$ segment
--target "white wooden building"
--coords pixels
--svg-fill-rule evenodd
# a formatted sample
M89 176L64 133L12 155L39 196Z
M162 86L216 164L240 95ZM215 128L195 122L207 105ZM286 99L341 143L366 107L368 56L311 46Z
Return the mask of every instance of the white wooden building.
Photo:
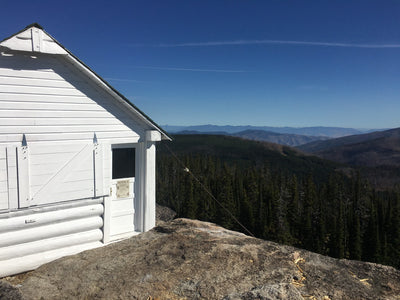
M37 24L32 24L14 35L0 42L0 277L33 269L42 264L60 257L103 245L151 229L155 224L155 142L170 138L160 127L46 32Z

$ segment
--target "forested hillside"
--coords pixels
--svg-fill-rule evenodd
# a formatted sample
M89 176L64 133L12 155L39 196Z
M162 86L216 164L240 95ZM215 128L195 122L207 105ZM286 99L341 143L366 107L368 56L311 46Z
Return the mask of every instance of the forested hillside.
M322 156L331 159L334 152L345 152L346 149L348 153L341 153L343 162L353 164L357 164L357 160L354 160L353 156L368 153L373 154L374 151L383 154L387 157L391 157L389 151L398 151L399 147L398 145L400 138L400 128L395 128L390 130L370 132L370 133L353 135L322 141L316 141L296 147L301 150L308 153L320 154ZM361 165L381 165L385 163L381 161L374 161L374 157L368 157L368 155L361 161ZM388 163L399 165L399 161L392 160Z
M325 136L313 136L303 135L284 133L278 133L270 131L260 130L246 130L238 132L231 133L220 131L222 132L211 132L189 131L180 131L175 133L176 135L180 134L189 135L199 134L206 135L222 135L238 137L251 140L262 141L284 145L294 147L310 143L315 141L328 140L329 138Z
M212 194L243 224L258 237L300 247L309 250L339 258L347 258L388 264L400 268L400 196L398 192L377 192L354 170L350 171L353 175L349 177L335 171L339 165L311 156L306 156L288 147L227 137L207 135L182 135L174 137L174 141L158 146L157 197L159 203L173 208L180 216L215 222L229 229L244 231L230 215L215 202L195 179L183 168L187 167ZM183 165L168 151L167 147L171 148Z
M308 153L312 153L322 158L360 168L363 176L367 178L374 187L380 190L398 188L400 184L400 128L390 129L391 130L373 132L368 134L356 135L324 141L320 141L314 142L297 147L299 149Z

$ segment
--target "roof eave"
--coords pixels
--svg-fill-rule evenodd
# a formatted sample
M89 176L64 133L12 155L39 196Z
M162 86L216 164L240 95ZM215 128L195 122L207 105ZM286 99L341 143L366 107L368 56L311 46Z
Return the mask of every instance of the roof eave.
M1 44L23 32L31 28L37 28L41 30L46 34L60 47L66 52L66 56L69 57L72 62L90 75L91 75L92 79L96 80L115 98L129 107L133 113L140 117L143 121L161 133L162 140L172 140L165 130L164 130L158 125L148 116L138 108L128 99L113 87L105 80L84 63L70 51L43 29L43 27L37 23L34 23L27 26L23 29L9 37L6 38L0 41L0 47L8 49L7 46L1 45Z

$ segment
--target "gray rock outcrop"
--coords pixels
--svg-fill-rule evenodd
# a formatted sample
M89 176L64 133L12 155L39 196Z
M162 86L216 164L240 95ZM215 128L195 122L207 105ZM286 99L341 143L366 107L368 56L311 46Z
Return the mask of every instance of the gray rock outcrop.
M0 294L7 298L7 290L18 299L228 299L359 299L400 299L400 271L390 267L376 264L330 258L307 251L254 238L212 224L194 220L178 219L162 223L152 230L148 232L117 243L54 261L20 277L6 279L13 287L3 281L0 287Z

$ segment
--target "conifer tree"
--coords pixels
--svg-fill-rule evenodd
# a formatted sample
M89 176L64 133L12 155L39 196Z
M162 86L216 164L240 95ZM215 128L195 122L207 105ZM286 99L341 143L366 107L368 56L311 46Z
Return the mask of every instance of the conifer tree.
M377 223L378 220L375 205L372 201L369 214L368 223L364 240L364 244L363 259L368 261L375 262L379 261L380 252L378 224Z
M313 224L313 219L312 221L313 213L313 208L316 197L316 189L311 173L307 178L304 187L303 211L302 214L302 235L303 247L309 250L314 250Z
M299 232L300 224L299 216L300 212L299 205L299 192L297 176L293 174L290 184L290 198L288 206L288 221L290 230L290 234L293 238L294 237L298 236Z
M219 181L219 189L218 198L222 206L218 206L217 211L217 215L218 223L225 228L232 229L234 224L234 221L231 214L236 215L236 208L234 204L233 193L232 178L227 165L225 165L222 171L222 177Z

